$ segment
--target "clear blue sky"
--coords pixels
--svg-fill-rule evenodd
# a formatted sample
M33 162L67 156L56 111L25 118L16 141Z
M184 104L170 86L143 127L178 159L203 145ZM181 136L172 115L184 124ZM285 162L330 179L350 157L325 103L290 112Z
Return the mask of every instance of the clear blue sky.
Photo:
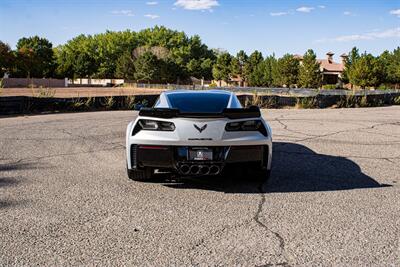
M198 34L210 48L223 48L234 54L241 49L251 52L257 49L265 54L275 53L280 56L287 52L303 54L308 48L314 49L320 57L324 57L327 51L333 51L338 55L349 50L354 46L358 46L360 50L378 54L387 49L391 50L400 45L400 0L325 0L315 1L305 0L301 1L267 0L108 0L0 0L0 39L14 47L18 39L25 36L37 35L48 38L55 46L63 43L81 33L88 34L100 33L109 30L122 30L129 29L137 31L144 28L161 25L174 29L185 31L188 35Z

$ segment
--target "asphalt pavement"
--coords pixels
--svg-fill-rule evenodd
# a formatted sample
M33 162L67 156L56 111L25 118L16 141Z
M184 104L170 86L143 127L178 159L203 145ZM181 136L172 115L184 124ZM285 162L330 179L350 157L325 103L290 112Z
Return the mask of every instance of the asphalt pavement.
M0 265L30 266L97 265L174 266L294 266L302 265L345 266L353 265L374 266L397 266L400 261L400 106L362 109L264 110L263 115L272 125L274 145L272 178L263 184L252 180L244 172L233 177L218 178L212 177L177 179L166 174L160 174L157 181L147 183L130 181L126 175L124 142L126 125L138 115L132 111L119 111L10 117L0 119Z

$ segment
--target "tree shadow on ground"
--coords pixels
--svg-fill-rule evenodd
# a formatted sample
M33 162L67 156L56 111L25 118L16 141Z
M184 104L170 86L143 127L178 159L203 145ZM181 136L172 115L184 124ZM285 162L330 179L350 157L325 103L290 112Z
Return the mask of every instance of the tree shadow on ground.
M390 185L381 184L372 178L363 173L358 165L353 161L343 157L319 154L300 144L279 142L274 142L272 169L272 174L270 180L265 183L259 181L255 181L251 175L247 173L242 169L237 170L233 174L220 177L191 177L176 179L172 178L163 183L164 186L177 189L194 189L220 191L227 193L296 192L329 191L386 187ZM166 178L161 175L158 180Z
M37 168L37 164L30 162L24 163L20 161L15 162L0 164L0 189L3 189L7 187L12 187L17 185L22 182L23 178L22 176L12 176L13 172L21 170L28 170ZM25 201L16 201L6 198L0 194L0 209L4 209L16 206L27 202Z

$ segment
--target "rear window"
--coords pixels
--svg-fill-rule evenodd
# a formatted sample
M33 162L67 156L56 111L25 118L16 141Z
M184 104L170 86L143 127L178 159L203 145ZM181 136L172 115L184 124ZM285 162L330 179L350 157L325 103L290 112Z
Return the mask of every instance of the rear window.
M219 113L223 111L223 109L227 107L230 98L230 94L208 93L178 93L174 94L169 94L168 98L172 108L178 108L181 112L190 113Z

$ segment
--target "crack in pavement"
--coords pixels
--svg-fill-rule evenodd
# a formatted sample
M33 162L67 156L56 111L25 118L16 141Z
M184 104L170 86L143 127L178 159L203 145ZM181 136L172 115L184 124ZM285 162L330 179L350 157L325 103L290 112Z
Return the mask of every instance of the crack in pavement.
M279 242L280 254L277 255L279 256L283 256L285 260L285 262L281 263L278 264L284 266L289 266L287 258L284 254L285 254L285 241L284 239L279 233L272 230L264 223L260 220L260 215L263 209L264 204L266 203L266 199L265 195L266 191L265 192L264 187L267 182L267 180L259 185L259 190L261 197L257 210L253 218L253 219L258 225L274 235L278 241Z
M283 129L290 132L303 135L313 137L318 135L316 135L303 133L303 132L292 130L288 128L288 125L287 125L280 120L282 119L277 118L276 117L274 121L276 121L284 127Z
M36 157L31 157L19 159L17 161L9 163L5 163L10 165L13 164L18 164L24 162L39 161L43 159L58 157L63 156L78 155L83 154L87 154L100 152L107 151L117 150L122 149L118 146L115 146L108 149L102 149L85 151L72 153L61 153L52 155Z
M380 123L372 125L373 126L358 128L354 129L350 129L339 131L334 132L326 134L319 135L311 137L295 140L298 142L308 141L320 138L336 135L337 134L349 132L363 130L373 129L376 127L386 125L399 125L400 122L393 122L391 123Z

